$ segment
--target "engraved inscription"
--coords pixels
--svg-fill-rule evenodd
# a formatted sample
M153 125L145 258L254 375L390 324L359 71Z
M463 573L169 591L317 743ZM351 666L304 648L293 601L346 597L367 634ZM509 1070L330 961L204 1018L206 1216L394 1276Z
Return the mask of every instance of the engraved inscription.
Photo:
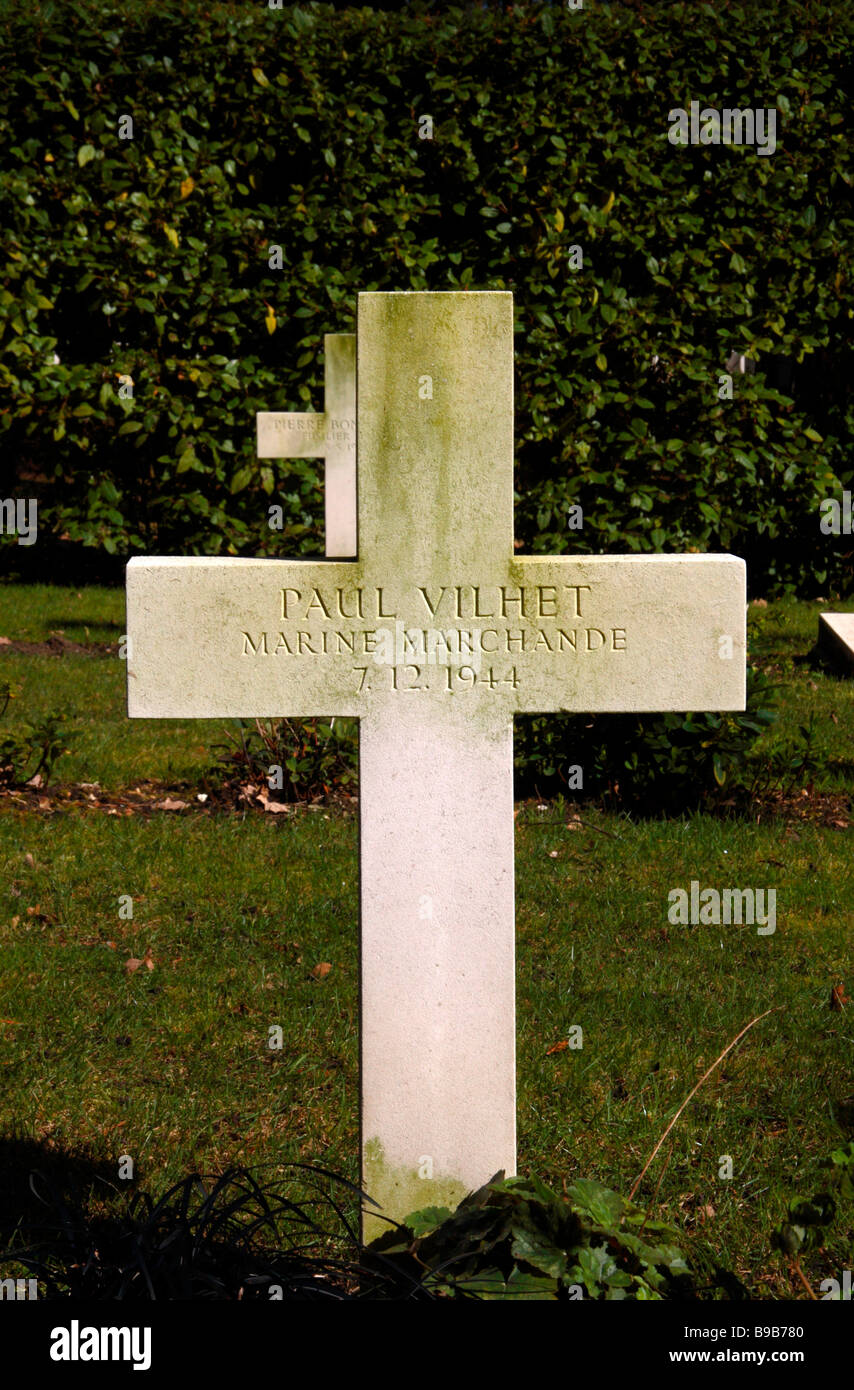
M381 685L396 692L408 692L434 690L449 692L472 690L484 686L494 691L501 685L510 685L514 690L520 686L516 666L503 669L490 667L481 673L472 665L464 665L454 669L447 667L442 674L420 665L412 663L399 666L392 666L377 672L368 666L357 666L353 668L357 692L369 691Z
M497 618L558 618L564 616L583 618L582 595L590 595L592 585L484 586L465 584L453 586L441 586L435 590L420 586L413 591L425 617L432 619ZM289 587L281 589L281 616L285 619L296 617L307 619L317 612L330 619L335 614L345 617L362 617L396 618L397 611L384 607L384 587L365 588L358 586L348 590L340 588L325 593L319 587L303 590Z
M269 656L350 660L357 691L386 688L401 693L425 690L456 692L509 685L515 690L525 678L524 658L563 657L566 661L599 653L628 653L629 641L626 627L598 617L595 588L593 584L483 585L462 584L414 587L396 591L380 586L280 588L276 629L240 630L241 654L250 657Z
M267 418L266 427L271 428L276 435L308 435L314 437L328 437L340 442L346 442L355 438L355 420L351 417L330 417L323 413L307 414L270 413Z
M342 443L352 443L355 439L356 423L354 418L335 417L327 416L327 437L331 442Z
M304 415L280 413L274 413L269 416L269 422L277 433L298 433L317 434L323 431L325 417L322 413Z

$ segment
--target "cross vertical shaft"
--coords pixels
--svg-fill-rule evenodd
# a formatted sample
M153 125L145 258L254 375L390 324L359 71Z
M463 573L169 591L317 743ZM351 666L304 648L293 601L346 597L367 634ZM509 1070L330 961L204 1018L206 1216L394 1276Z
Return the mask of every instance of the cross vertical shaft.
M362 1079L363 1182L367 1192L394 1216L427 1205L455 1205L468 1189L484 1181L483 1155L488 1152L493 1169L515 1170L515 1082L512 713L506 703L461 686L456 672L398 650L394 658L398 690L360 720ZM360 296L359 331L359 553L367 588L389 583L418 597L406 618L433 632L456 626L457 585L505 580L512 542L513 401L512 296L413 294ZM380 1234L387 1224L366 1214L365 1236Z

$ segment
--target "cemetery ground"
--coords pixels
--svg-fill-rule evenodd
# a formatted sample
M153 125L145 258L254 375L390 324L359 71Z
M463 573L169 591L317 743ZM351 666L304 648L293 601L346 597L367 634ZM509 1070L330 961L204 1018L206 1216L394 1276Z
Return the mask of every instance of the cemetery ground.
M0 733L61 713L74 736L46 786L7 788L0 799L0 856L6 865L0 910L2 1082L0 1128L69 1154L85 1153L114 1173L114 1202L122 1203L119 1157L133 1155L136 1182L155 1193L191 1172L260 1165L289 1185L288 1161L313 1162L358 1181L357 810L352 796L268 815L257 805L227 805L211 775L214 747L234 728L225 721L127 720L119 638L125 630L123 593L104 589L9 587L0 590L0 679L18 690ZM759 769L775 751L797 750L811 721L811 768L757 803L756 812L645 819L566 799L517 803L516 830L519 1172L536 1174L556 1189L588 1176L627 1195L671 1118L706 1069L750 1020L772 1009L710 1076L681 1116L638 1190L637 1201L682 1230L685 1247L702 1238L757 1297L807 1296L769 1239L793 1199L821 1189L819 1163L854 1136L850 940L854 917L850 787L854 763L854 683L836 678L809 660L823 604L785 600L749 608L751 655L780 686L780 716L751 753ZM764 936L753 926L676 925L668 920L668 892L700 886L776 889L776 931ZM850 1236L843 1220L800 1263L811 1287L851 1266ZM267 1046L271 1026L284 1030L281 1050ZM566 1045L574 1027L583 1029L583 1047ZM728 1154L734 1177L718 1177Z

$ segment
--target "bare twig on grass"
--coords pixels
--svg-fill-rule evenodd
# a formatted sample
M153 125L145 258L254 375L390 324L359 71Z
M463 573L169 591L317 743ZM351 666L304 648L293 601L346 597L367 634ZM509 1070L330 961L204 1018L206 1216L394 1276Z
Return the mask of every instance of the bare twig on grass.
M772 1008L753 1018L726 1047L707 1070L689 1094L676 1113L659 1140L629 1193L629 1200L632 1201L643 1179L668 1135L685 1109L704 1083L720 1063L753 1026L778 1009Z
M794 1257L793 1264L794 1269L805 1288L810 1298L815 1301L818 1301L817 1296L811 1287L804 1275L798 1258Z

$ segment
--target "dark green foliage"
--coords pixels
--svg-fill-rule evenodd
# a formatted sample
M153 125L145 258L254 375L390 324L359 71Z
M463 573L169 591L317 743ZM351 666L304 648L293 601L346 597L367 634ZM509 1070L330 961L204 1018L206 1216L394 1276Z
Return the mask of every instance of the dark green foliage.
M369 1249L402 1260L404 1268L421 1269L425 1287L444 1296L533 1300L574 1298L615 1300L713 1297L718 1288L746 1296L737 1279L717 1269L703 1252L692 1270L677 1247L678 1234L670 1225L649 1219L647 1214L618 1194L589 1179L579 1179L567 1189L567 1199L561 1198L536 1178L505 1178L501 1174L462 1202L454 1212L434 1207L409 1216L403 1225L376 1240Z
M41 784L47 783L58 758L68 751L68 744L75 736L73 731L66 727L60 716L50 715L35 723L26 725L17 732L0 734L0 787L22 786L36 777L41 777ZM5 714L12 700L19 694L8 682L0 680L0 720Z
M807 592L851 585L851 539L820 534L818 502L851 486L852 381L850 83L854 13L846 3L614 5L402 13L314 5L271 12L265 5L66 2L5 7L0 24L0 114L5 222L0 272L0 496L27 490L41 499L44 532L110 551L303 554L322 550L319 475L312 462L265 463L254 458L254 412L279 407L322 409L322 333L352 330L359 289L511 289L516 293L517 535L527 552L732 550L747 557L753 592L796 586ZM669 145L668 111L691 102L778 109L777 153L764 158L748 147ZM731 348L758 358L759 375L736 378L734 401L717 400L718 379ZM761 368L771 354L798 361L792 398L767 388ZM284 531L267 527L270 502L285 506ZM134 400L119 399L119 373L133 377ZM583 506L584 529L567 528L569 507ZM418 116L433 118L433 140L418 139ZM118 139L120 116L133 116L134 139ZM282 246L283 270L268 268L270 246ZM583 249L583 269L570 268L572 245Z
M854 1141L850 1141L847 1145L834 1150L829 1159L820 1165L824 1172L824 1187L808 1200L797 1199L790 1203L786 1221L772 1233L772 1247L797 1260L801 1252L824 1245L826 1229L840 1213L850 1217L852 1212L851 1204L854 1199Z
M193 1172L157 1198L140 1187L115 1203L114 1184L95 1174L84 1191L76 1170L92 1168L75 1159L60 1170L48 1154L48 1163L27 1175L26 1212L12 1233L0 1228L0 1275L17 1277L22 1269L39 1280L39 1298L137 1301L194 1299L247 1301L277 1299L324 1300L431 1298L431 1294L390 1262L362 1263L357 1234L340 1204L359 1192L346 1178L310 1164L287 1164L303 1190L297 1198L285 1197L270 1180L239 1166L209 1178ZM344 1238L350 1257L330 1255L330 1237ZM33 1148L20 1140L3 1140L3 1149Z
M216 745L218 760L212 777L233 790L250 784L256 792L267 792L269 800L291 802L304 801L348 789L357 779L357 736L353 720L277 720L256 720L250 729L244 721L236 720L240 735L225 745ZM281 769L281 787L277 783L273 769Z
M746 762L751 745L776 718L774 686L758 669L748 665L746 712L669 714L633 716L622 714L518 719L516 723L515 758L518 794L547 795L567 789L571 766L582 767L583 788L567 792L574 799L593 796L615 806L638 811L657 812L703 806L708 808L734 794L751 795L755 773ZM773 769L774 784L779 784L789 769Z

